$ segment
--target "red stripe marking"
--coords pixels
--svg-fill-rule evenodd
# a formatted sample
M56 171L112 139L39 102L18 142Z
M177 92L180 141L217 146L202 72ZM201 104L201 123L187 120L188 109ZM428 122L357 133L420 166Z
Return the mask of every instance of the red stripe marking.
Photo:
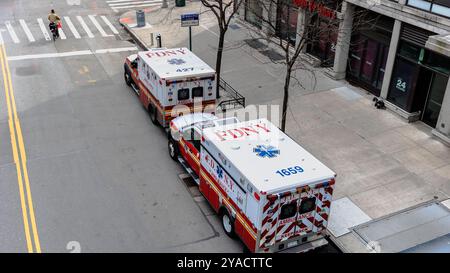
M202 171L219 190L223 196L227 197L228 196L226 193L218 183L209 173L202 165L201 168ZM241 213L240 214L249 227L256 233L257 231L257 229L253 227L253 225L247 217L247 216ZM234 201L230 198L226 200L232 205L234 210L237 212L241 211Z

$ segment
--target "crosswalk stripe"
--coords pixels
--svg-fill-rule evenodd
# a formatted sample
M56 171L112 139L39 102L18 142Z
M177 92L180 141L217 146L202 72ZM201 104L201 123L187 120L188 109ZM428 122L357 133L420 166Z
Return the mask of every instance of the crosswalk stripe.
M80 35L73 24L70 18L66 16L65 18L64 16L64 19L68 26L71 31L76 39L80 39L81 37Z
M14 43L20 43L20 41L11 24L10 21L5 21L5 25Z
M88 27L85 22L81 16L76 16L78 21L79 21L81 25L85 31L89 38L94 38L94 36L90 29Z
M30 42L35 42L35 40L31 32L26 23L23 19L20 19L19 21L27 37Z
M133 8L144 7L156 6L161 4L159 3L151 3L147 4L136 5L122 6L118 6L110 7L114 10L121 9Z
M112 7L113 7L125 5L136 5L140 4L155 3L159 3L162 1L158 0L150 0L146 1L131 1L119 3L112 3L108 5Z
M107 17L102 15L101 17L105 23L111 30L114 34L119 34L119 32L117 30L111 23L107 18Z
M48 41L52 40L51 39L46 27L43 22L42 18L38 18L37 20L43 34L45 39Z
M4 43L3 36L2 35L2 31L0 31L0 45L3 45Z
M98 30L103 37L107 37L112 35L108 35L101 26L95 18L95 16L93 15L88 15L89 19L91 20L94 25Z
M67 39L67 38L62 28L59 28L58 31L60 38L64 40Z

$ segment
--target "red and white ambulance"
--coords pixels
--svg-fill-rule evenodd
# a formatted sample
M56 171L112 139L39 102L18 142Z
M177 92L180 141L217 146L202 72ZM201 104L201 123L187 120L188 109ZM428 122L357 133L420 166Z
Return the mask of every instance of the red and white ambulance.
M224 230L230 236L237 235L251 252L304 252L327 244L325 237L336 174L265 118L246 122L241 122L235 118L221 119L209 114L197 113L176 118L170 122L169 145L169 153L172 158L180 162L192 176L199 186L200 191L209 202L213 209L220 215Z
M170 120L180 114L206 111L211 113L215 113L216 101L215 86L216 74L214 70L194 54L186 48L175 48L171 49L161 48L156 48L148 51L144 51L128 56L124 64L124 72L125 82L134 89L143 105L149 112L151 119L154 124L160 124L164 127L168 126ZM177 113L173 113L176 109Z

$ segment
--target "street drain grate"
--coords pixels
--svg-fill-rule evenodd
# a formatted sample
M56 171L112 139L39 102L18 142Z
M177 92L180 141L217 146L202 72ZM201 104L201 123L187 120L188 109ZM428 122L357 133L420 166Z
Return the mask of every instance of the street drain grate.
M230 28L233 30L240 29L241 27L236 24L230 24L229 27Z
M284 57L280 54L274 50L272 49L268 50L260 51L260 53L266 56L272 61L274 62L284 60Z
M202 195L199 190L197 185L192 177L186 174L180 174L179 176L180 178L184 183L188 189L190 194L194 197L194 198L198 203L197 197L202 197Z
M255 49L257 49L266 48L267 46L263 43L261 42L257 39L248 39L244 40L245 42L246 43L251 47Z

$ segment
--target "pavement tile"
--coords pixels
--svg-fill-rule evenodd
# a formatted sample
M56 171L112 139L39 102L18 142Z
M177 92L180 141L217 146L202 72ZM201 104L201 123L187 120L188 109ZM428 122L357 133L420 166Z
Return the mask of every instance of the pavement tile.
M437 157L430 152L420 147L415 147L413 148L409 148L392 154L393 157L403 164L409 170L414 173L419 174L429 171L433 169L441 167L447 164L447 162Z
M387 215L418 204L432 200L436 196L440 197L439 195L444 196L444 195L423 181L423 179L414 174L411 174L403 179L399 180L394 183L384 185L350 196L351 200L372 218L376 218Z
M378 149L387 154L390 154L414 147L417 144L405 136L394 130L389 131L380 133L380 134L371 137L366 140L375 145Z
M437 169L433 170L420 175L426 182L432 185L441 191L449 196L450 196L450 164Z

